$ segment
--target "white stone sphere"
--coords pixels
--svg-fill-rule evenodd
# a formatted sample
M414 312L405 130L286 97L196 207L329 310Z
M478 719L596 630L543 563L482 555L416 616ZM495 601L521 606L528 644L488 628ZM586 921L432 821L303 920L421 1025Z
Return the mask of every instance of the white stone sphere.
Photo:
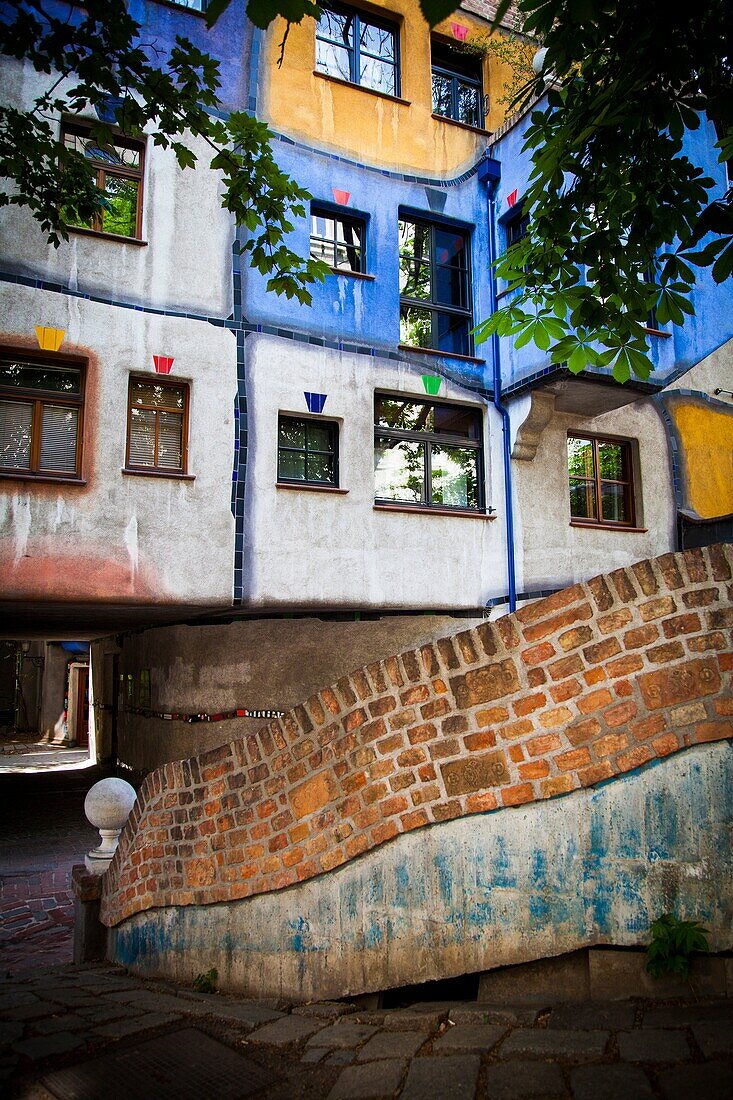
M85 797L84 810L88 820L96 829L121 830L126 823L136 798L136 792L128 782L118 778L105 778L92 786Z

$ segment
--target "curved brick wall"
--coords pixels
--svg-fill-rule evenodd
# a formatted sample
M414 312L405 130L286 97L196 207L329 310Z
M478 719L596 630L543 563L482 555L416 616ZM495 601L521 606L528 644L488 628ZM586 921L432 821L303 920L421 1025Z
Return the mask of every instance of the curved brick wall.
M733 737L731 689L733 605L732 546L664 555L574 586L504 618L359 669L254 734L190 760L169 764L146 777L105 883L101 917L109 927L144 909L230 901L287 887L337 867L398 835L433 823L553 797L607 780L694 744Z

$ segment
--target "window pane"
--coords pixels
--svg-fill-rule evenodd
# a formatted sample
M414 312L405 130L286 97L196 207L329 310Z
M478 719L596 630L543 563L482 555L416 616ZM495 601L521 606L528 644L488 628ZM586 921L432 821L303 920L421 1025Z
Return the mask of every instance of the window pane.
M122 145L101 145L88 134L78 134L64 131L63 136L64 145L75 152L106 166L122 166L135 170L140 170L141 151L139 147L129 147Z
M439 434L449 434L476 440L480 440L480 415L474 411L458 407L437 405L434 409L435 432Z
M332 241L325 241L311 237L310 246L310 252L311 258L321 261L332 267L336 267L334 245Z
M325 425L315 422L307 422L307 445L309 451L320 451L332 453L334 449L333 444L333 430L330 425Z
M467 295L468 291L468 280L467 271L449 267L437 265L435 271L436 284L434 290L434 301L442 304L464 309L468 307Z
M353 15L335 12L324 8L318 22L316 33L317 38L324 38L353 48L353 35L354 19Z
M351 68L351 59L353 55L350 51L343 47L336 46L331 43L322 41L319 38L316 42L316 67L319 72L348 81L352 81Z
M318 482L330 484L335 484L334 467L334 460L332 456L313 454L309 452L307 456L307 480L310 482Z
M568 469L571 477L581 477L594 478L593 448L592 443L588 440L571 437L568 440Z
M400 308L400 343L417 347L433 347L432 330L432 311L402 304Z
M396 500L420 503L425 503L424 494L425 452L423 443L391 440L378 437L375 443L375 494L377 499Z
M622 481L627 480L625 457L626 448L622 444L607 442L598 442L598 452L601 478Z
M375 59L367 56L362 55L360 61L360 68L359 85L391 95L396 95L396 69L392 63Z
M30 469L33 404L24 402L0 400L0 467L14 469Z
M135 380L131 384L130 399L132 404L182 410L184 407L185 387L164 386Z
M441 313L436 311L435 316L437 324L437 340L432 346L447 354L468 355L472 354L472 349L469 332L469 320L464 317L458 317L452 314Z
M322 238L326 240L333 241L335 236L335 224L333 219L320 214L311 214L311 235L315 237Z
M336 219L335 223L336 241L348 246L363 247L364 239L364 224L354 219L347 219Z
M129 237L135 237L137 233L137 209L139 182L122 178L107 173L105 179L105 195L112 208L103 210L102 219L102 231Z
M400 259L400 274L399 279L401 296L422 300L430 300L431 295L430 272L430 265L426 263L419 263L402 255Z
M182 439L183 435L183 419L181 415L167 412L159 412L158 417L158 448L157 465L162 468L182 470L183 466Z
M465 270L467 265L466 254L466 239L464 234L454 231L435 228L435 257L438 264L455 267Z
M475 85L465 84L458 79L457 83L458 99L458 120L468 125L477 127L482 125L481 100L479 89Z
M451 79L439 73L433 72L432 77L432 97L433 113L442 115L447 117L451 117L452 107L452 83Z
M0 386L6 387L39 389L60 393L70 393L79 394L81 390L81 370L57 368L51 366L27 364L16 361L7 361L0 364Z
M570 494L571 516L581 518L596 519L595 485L593 481L584 481L571 478L570 483Z
M430 252L430 231L428 226L400 219L398 223L399 247L400 255L415 260L429 260Z
M478 508L478 488L477 451L438 445L433 445L431 464L432 486L432 502L443 506L474 508Z
M418 402L404 401L395 398L377 397L375 408L375 420L378 425L406 431L417 431L432 432L434 423L434 408L431 404Z
M278 459L278 477L282 479L295 480L306 480L306 461L304 452L296 452L280 451Z
M601 503L603 520L608 520L616 522L630 522L626 503L626 487L621 484L613 484L606 482L601 482Z
M386 61L395 62L395 35L392 30L367 23L362 16L360 24L360 45L362 53L371 54Z
M292 418L281 417L279 423L279 445L290 448L305 449L305 421Z
M337 245L335 264L331 265L341 270L356 272L362 272L362 258L360 248L343 245Z
M152 410L146 410L133 407L131 411L129 454L129 463L133 466L146 466L153 467L155 463L155 432L156 412Z
M40 469L72 473L76 472L76 459L78 424L78 409L61 406L43 405L42 410L41 443L40 452Z

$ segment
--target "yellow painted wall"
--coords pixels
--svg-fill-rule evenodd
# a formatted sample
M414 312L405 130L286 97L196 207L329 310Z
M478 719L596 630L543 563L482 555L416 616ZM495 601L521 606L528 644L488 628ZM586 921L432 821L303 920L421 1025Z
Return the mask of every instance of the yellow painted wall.
M719 412L694 401L686 402L679 401L670 409L681 441L686 494L689 506L705 519L733 514L733 412Z
M487 135L432 117L430 30L415 0L394 0L388 5L371 3L370 10L381 10L399 26L401 67L401 102L315 73L315 21L309 18L290 28L281 68L277 64L286 23L278 18L268 32L261 79L261 116L273 129L316 147L327 148L369 164L438 177L452 177L474 162L487 143ZM503 123L506 108L497 105L511 72L505 64L491 55L484 60L484 93L489 93L489 111L485 126L491 131ZM469 27L469 34L488 31L488 24L462 12L436 27L433 33L452 39L451 21Z

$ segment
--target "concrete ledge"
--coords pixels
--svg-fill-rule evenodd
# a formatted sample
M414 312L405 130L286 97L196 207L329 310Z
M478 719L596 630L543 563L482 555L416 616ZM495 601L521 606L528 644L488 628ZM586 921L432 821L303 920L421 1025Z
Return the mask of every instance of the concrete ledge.
M101 884L102 876L91 874L83 864L77 864L71 869L71 886L74 897L74 923L73 960L76 965L87 962L103 959L105 955L107 939L107 928L101 923L100 916Z

